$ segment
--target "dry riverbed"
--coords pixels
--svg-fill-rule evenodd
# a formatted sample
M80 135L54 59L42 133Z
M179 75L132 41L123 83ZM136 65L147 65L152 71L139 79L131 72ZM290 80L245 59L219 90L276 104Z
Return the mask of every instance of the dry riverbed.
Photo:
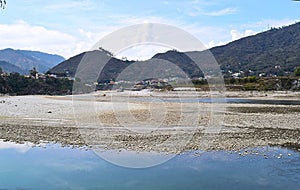
M279 146L285 146L299 150L300 146L300 105L278 105L262 104L232 103L228 104L222 103L217 104L173 101L169 102L153 101L151 99L176 98L176 94L172 92L166 93L146 93L132 92L128 93L106 92L100 92L94 95L78 96L74 97L74 102L72 96L34 96L0 97L0 139L19 143L30 142L37 144L44 142L51 142L60 143L67 146L81 146L88 147L95 146L102 149L110 149L144 151L155 151L173 153L178 153L188 150L240 150L245 148L270 145ZM232 97L265 100L300 100L300 94L292 92L227 92L226 97ZM195 94L185 92L180 94L181 98L209 97L208 93L203 92Z

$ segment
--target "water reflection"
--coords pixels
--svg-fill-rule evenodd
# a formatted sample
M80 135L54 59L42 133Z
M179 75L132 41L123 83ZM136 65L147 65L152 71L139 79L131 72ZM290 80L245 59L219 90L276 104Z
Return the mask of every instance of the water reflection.
M172 190L187 189L197 190L202 189L275 189L298 189L300 182L300 153L292 150L275 147L264 147L251 150L246 150L239 152L213 151L209 152L197 151L186 152L161 165L155 167L143 169L130 169L116 166L109 163L99 157L91 150L86 150L83 148L62 147L57 144L51 144L41 147L34 147L30 144L19 145L2 141L0 152L0 189L29 189L33 190L44 189L55 189L60 190L75 189L106 189L104 190L117 189L127 190L141 189L145 190L152 189L168 189Z
M7 149L13 149L19 152L24 153L25 153L33 147L34 145L33 143L27 142L23 144L19 144L12 142L0 140L0 150Z
M131 168L146 168L155 166L163 163L166 162L171 159L176 155L172 154L162 153L153 152L155 151L149 152L140 152L138 153L134 151L122 150L111 150L95 149L94 152L102 158L107 161L113 164L124 167Z

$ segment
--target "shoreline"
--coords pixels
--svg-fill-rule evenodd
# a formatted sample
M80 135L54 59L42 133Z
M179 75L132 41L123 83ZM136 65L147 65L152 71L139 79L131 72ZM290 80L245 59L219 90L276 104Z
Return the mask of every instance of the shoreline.
M208 125L212 119L210 115L211 103L205 103L195 104L201 106L197 127L185 127L178 119L183 112L187 118L193 118L194 103L183 103L186 108L186 113L179 109L182 103L173 102L164 104L167 114L163 120L159 129L147 129L137 128L136 132L134 128L122 127L122 122L129 126L143 123L149 116L148 108L150 104L153 113L161 113L161 103L150 103L133 100L127 105L128 93L110 92L97 92L95 102L89 102L83 98L77 106L95 105L96 109L78 109L77 115L84 126L78 125L78 121L74 118L72 96L28 96L0 97L0 139L19 143L30 142L36 144L42 142L57 143L73 146L88 146L92 144L105 149L144 151L153 151L175 153L191 150L222 150L237 151L248 147L269 146L281 146L300 147L300 109L298 105L237 104L225 104L226 110L219 112L215 112L216 116L223 115L222 126L214 132L206 133ZM260 92L254 92L255 96L247 97L247 93L235 92L226 92L226 96L234 96L252 99L262 99L300 100L300 93L296 92L281 93L273 92L265 96ZM175 95L171 93L151 93L130 95L136 97L164 98ZM90 118L97 118L103 123L99 129L94 128ZM129 119L126 112L129 104L131 113L136 120ZM146 126L153 126L158 123L154 120L149 120ZM205 97L208 93L198 93L198 97ZM110 103L112 96L115 102L114 106ZM181 139L188 139L183 144ZM187 92L186 97L192 95ZM117 121L121 119L121 124Z

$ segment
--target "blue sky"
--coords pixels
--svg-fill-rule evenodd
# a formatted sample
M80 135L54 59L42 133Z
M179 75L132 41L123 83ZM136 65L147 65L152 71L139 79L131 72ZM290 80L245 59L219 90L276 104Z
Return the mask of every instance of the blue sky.
M38 50L62 55L67 58L80 52L89 50L100 38L116 30L126 26L148 22L170 24L185 30L198 38L204 44L208 47L224 44L242 37L255 34L259 32L264 31L271 27L278 27L295 23L296 21L300 21L300 2L295 2L291 0L181 0L153 0L149 1L133 0L32 0L7 0L7 5L6 9L0 11L0 38L1 40L0 49L7 48ZM137 55L142 57L148 52L137 52Z

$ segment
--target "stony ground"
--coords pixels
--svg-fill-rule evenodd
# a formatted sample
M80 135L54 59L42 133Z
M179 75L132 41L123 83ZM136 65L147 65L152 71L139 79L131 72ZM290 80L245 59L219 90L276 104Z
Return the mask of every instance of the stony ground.
M136 92L128 93L102 92L94 95L78 96L74 97L70 96L55 97L51 96L38 96L0 97L0 139L19 143L30 142L37 144L44 142L56 142L64 145L94 147L98 147L102 149L123 149L141 151L155 151L177 153L187 150L238 150L250 147L264 146L268 145L285 146L296 149L300 149L300 105L239 104L218 104L187 102L182 103L175 101L164 103L158 100L165 98L179 98L173 93L142 93ZM300 100L300 94L289 92L274 92L270 93L254 92L228 92L225 96L267 100L279 99L284 100ZM192 94L188 92L180 93L180 98L208 97L207 93Z

